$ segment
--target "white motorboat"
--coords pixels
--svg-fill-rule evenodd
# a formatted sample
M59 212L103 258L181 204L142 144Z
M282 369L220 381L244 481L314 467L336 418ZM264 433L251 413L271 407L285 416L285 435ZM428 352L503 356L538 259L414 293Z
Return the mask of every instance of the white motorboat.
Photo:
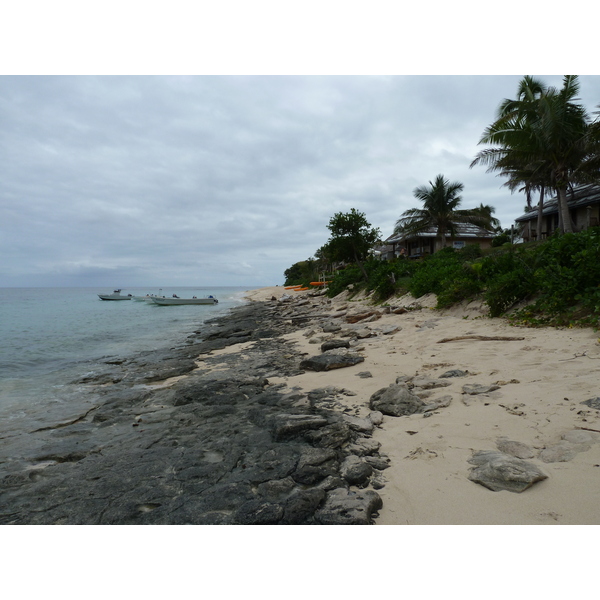
M121 289L117 289L111 294L98 294L99 298L102 300L110 301L115 300L113 301L124 300L131 300L132 296L131 294L124 296L121 295Z
M146 302L152 304L152 298L156 296L149 295L145 295L147 296L132 296L132 300L140 302Z
M157 294L147 294L144 296L132 296L132 300L140 302L143 301L147 303L148 304L153 304L153 298L159 297L160 298L164 298L163 294L162 293L162 287Z
M169 298L165 297L152 297L152 301L156 304L161 306L178 305L213 305L218 303L217 299L211 296L203 298L185 298L173 297Z

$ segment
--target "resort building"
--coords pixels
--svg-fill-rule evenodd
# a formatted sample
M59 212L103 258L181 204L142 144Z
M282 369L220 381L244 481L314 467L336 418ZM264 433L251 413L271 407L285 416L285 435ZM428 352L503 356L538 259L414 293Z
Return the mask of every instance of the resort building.
M384 241L382 246L377 248L375 254L384 261L403 255L409 258L417 258L434 253L444 247L438 237L437 228L433 227L425 231L415 234L393 234ZM476 225L463 223L459 223L453 236L447 233L445 246L459 249L471 244L477 244L483 249L491 247L492 240L496 234Z
M600 186L592 184L576 186L566 194L574 231L577 232L600 224ZM538 210L535 208L514 220L521 226L521 234L525 242L545 239L560 227L559 217L558 198L554 197L544 202L543 213L543 220L541 230L541 238L538 234L537 229Z

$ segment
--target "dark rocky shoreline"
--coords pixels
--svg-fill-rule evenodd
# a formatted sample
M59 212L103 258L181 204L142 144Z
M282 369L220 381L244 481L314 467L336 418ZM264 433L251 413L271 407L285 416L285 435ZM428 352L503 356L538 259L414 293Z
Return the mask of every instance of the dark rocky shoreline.
M79 383L89 388L93 400L88 410L67 420L39 428L12 441L12 454L2 467L0 483L0 524L371 524L383 502L375 490L388 463L371 435L378 419L358 418L335 400L346 391L329 387L304 393L269 383L269 378L300 374L303 356L280 336L295 330L322 316L326 300L319 298L300 307L278 302L252 302L208 323L181 346L167 351L144 352L130 358L111 358ZM241 351L213 356L211 352L246 342L255 342ZM166 388L151 385L180 375L187 375Z

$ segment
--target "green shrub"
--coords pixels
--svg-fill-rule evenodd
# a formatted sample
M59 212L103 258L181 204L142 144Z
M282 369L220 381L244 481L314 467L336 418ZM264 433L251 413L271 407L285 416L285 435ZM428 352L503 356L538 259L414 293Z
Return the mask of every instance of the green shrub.
M516 303L526 298L535 291L535 287L531 280L524 277L523 271L515 270L497 275L494 279L488 286L483 299L490 309L490 317L496 317L500 316Z
M482 252L481 248L479 244L470 244L465 246L456 252L458 257L465 261L474 260L482 256Z
M344 291L350 285L354 285L359 287L364 284L362 273L358 267L353 266L349 266L345 268L338 270L335 274L330 284L328 285L327 296L331 298Z
M398 293L407 289L407 281L411 274L415 272L417 265L413 262L406 259L401 259L393 261L378 261L378 266L370 274L367 290L374 292L375 300L381 302Z
M560 325L571 325L575 322L597 325L600 312L600 228L596 227L577 234L571 233L554 236L538 248L539 265L535 272L534 279L539 295L535 303L519 314L519 318L525 322L532 321Z
M481 292L481 285L476 279L465 277L444 281L444 290L437 295L437 308L446 308L456 303L474 296Z
M425 258L418 266L413 275L410 284L409 289L412 295L418 298L424 294L433 293L438 295L443 292L446 284L460 277L462 270L462 262L456 252L451 248L446 248L433 255Z

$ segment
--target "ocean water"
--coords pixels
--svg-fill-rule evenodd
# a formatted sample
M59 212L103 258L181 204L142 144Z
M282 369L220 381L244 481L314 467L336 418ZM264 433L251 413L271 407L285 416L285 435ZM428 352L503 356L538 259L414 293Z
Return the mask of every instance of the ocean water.
M160 306L136 301L101 301L97 294L113 292L104 288L0 288L0 424L29 416L37 421L43 420L43 415L77 402L78 389L72 382L93 371L96 364L107 357L125 357L144 350L167 348L182 342L206 320L222 315L232 308L244 304L244 293L249 287L176 287L163 289L162 294L168 297L175 293L182 298L214 296L220 301L215 305ZM158 289L144 288L127 288L121 294L143 295L160 293Z

